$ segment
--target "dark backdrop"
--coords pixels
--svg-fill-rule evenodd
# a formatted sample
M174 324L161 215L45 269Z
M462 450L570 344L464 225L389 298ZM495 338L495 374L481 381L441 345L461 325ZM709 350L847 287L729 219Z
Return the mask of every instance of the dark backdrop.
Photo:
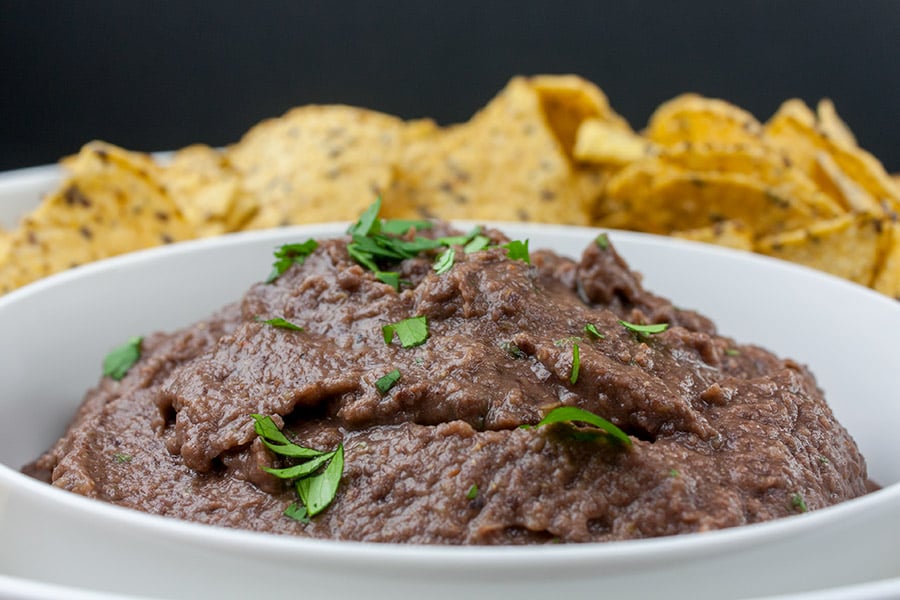
M799 96L811 103L830 96L863 145L883 160L890 171L900 171L900 2L891 0L859 2L720 1L714 2L534 2L481 2L454 0L443 2L308 1L291 2L74 0L65 2L0 0L0 52L2 69L0 170L53 162L94 137L144 151L171 149L199 141L219 145L234 141L254 123L299 104L341 102L374 108L404 117L432 116L442 123L464 121L516 74L575 72L592 80L605 90L615 108L637 128L643 127L655 105L681 92L693 91L733 101L765 120L788 97Z

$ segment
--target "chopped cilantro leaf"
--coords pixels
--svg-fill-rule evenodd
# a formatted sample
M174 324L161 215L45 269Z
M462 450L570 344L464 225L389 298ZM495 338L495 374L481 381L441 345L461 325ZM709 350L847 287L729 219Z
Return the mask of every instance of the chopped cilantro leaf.
M609 248L610 244L608 237L606 233L600 233L595 239L595 243L599 249L603 250L607 250Z
M316 476L298 479L295 484L298 494L308 511L309 517L313 517L323 511L334 499L343 472L344 462L343 444L339 444L331 461L322 473Z
M631 323L623 320L619 320L620 324L630 331L641 336L646 336L652 334L657 334L666 331L669 325L666 323L652 324L644 325Z
M796 511L801 513L805 513L809 511L809 509L803 498L801 494L797 493L791 494L791 507Z
M429 334L426 316L419 316L406 319L393 324L382 326L382 332L385 344L390 345L395 332L400 340L402 347L409 348L423 344L427 339Z
M404 235L411 229L418 231L433 228L433 223L426 220L408 220L394 219L392 220L383 220L381 224L381 232L386 234L397 235Z
M374 233L379 233L381 228L381 223L378 219L378 215L382 204L382 200L379 196L363 213L358 221L348 229L347 233L354 237L364 237Z
M291 442L277 427L271 417L257 414L250 415L254 420L254 425L255 431L264 445L276 454L283 456L295 458L312 458L324 455L326 452L316 450L297 445Z
M399 291L400 285L399 273L395 272L377 271L376 270L375 275L376 279L392 287L397 291Z
M378 379L375 384L378 391L383 395L387 393L397 382L401 377L401 372L397 369L395 369Z
M506 244L502 245L502 247L507 249L507 255L512 260L521 260L530 265L530 259L528 246L528 242L527 238L524 242L519 240L513 240Z
M483 235L477 235L464 245L464 253L469 254L483 250L490 244L491 239Z
M124 344L114 349L107 354L103 361L103 375L118 381L122 379L136 362L140 359L143 336L133 336Z
M572 367L570 377L570 381L573 385L576 383L579 375L580 367L580 349L579 344L575 341L572 348Z
M435 272L439 275L446 273L452 268L455 260L455 250L452 248L447 248L435 261L433 268Z
M535 426L539 428L547 425L558 423L572 425L577 422L585 423L600 429L605 433L594 435L590 435L585 439L597 439L601 436L607 436L627 446L631 445L631 439L619 428L605 419L588 411L572 406L562 406L552 410Z
M473 500L477 498L479 491L477 484L473 484L467 492L466 497L469 500Z
M309 524L310 521L307 509L302 503L294 502L287 507L283 512L284 516L291 518L304 524Z
M468 244L480 234L482 230L482 226L477 226L466 234L457 236L450 236L438 238L438 242L443 245L450 246L457 245L464 246Z
M303 327L297 325L281 317L264 320L258 316L256 318L257 321L274 327L298 331L303 331Z
M273 264L273 269L265 283L272 283L294 264L303 264L306 258L315 251L318 246L318 241L310 239L303 243L285 244L276 249L274 253L276 260Z
M121 464L130 463L134 457L126 453L116 453L113 457L114 462Z
M728 348L724 351L726 355L731 356L736 356L740 355L740 351L734 348Z
M592 323L588 323L583 327L584 332L590 336L596 339L604 339L605 336L601 333L599 331L596 326Z

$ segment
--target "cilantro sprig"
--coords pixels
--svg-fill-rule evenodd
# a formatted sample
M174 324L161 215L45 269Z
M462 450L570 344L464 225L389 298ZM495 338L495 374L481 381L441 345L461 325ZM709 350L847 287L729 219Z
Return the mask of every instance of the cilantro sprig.
M591 441L603 438L631 447L632 443L628 435L618 427L609 421L589 411L574 406L562 406L551 410L536 426L521 426L526 429L541 428L549 425L560 424L570 428L576 439L583 441ZM595 430L586 429L575 426L580 423L592 426Z
M644 325L640 324L636 324L622 320L618 320L619 324L640 337L646 337L653 334L658 334L667 330L669 326L669 323L648 324Z
M257 316L256 321L273 327L286 329L296 331L303 331L303 327L295 324L281 317L277 317L269 319L263 319L259 316Z
M380 378L375 383L376 388L382 396L387 393L399 380L401 377L401 373L398 369L394 369Z
M124 377L134 364L140 359L142 348L143 336L132 336L124 344L115 348L106 355L103 361L103 375L118 381L124 378Z
M304 447L291 442L275 424L271 417L252 413L255 431L264 445L275 454L304 461L289 467L277 469L262 466L264 471L278 478L292 481L301 501L289 506L285 511L285 515L304 522L325 510L333 502L343 472L344 460L343 444L339 444L335 450L327 452Z
M272 271L266 280L266 283L272 283L276 280L294 264L303 264L306 258L314 252L318 247L318 242L313 239L309 239L302 243L285 244L276 249L274 253L276 260L273 264Z

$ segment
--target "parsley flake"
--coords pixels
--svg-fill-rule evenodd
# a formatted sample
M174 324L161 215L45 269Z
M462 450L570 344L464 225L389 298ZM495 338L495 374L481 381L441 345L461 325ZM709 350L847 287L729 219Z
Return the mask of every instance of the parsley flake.
M800 513L805 513L809 511L809 509L803 498L801 494L797 493L791 494L791 507L796 511Z
M292 504L283 512L286 516L304 522L323 511L334 499L343 470L344 462L343 444L339 444L335 451L325 452L308 448L290 442L269 416L252 414L255 431L265 446L280 456L304 459L301 463L289 467L278 469L263 467L264 471L278 478L293 481L301 502Z
M419 231L433 228L433 223L426 220L410 220L394 219L392 220L384 220L381 224L381 232L386 234L397 235L405 235L411 229Z
M601 333L593 323L588 323L583 327L584 332L590 336L596 339L604 339L605 336Z
M318 242L312 238L303 243L285 244L274 251L275 260L272 271L266 280L266 283L272 283L277 279L294 264L303 264L306 258L316 250L318 246Z
M572 367L570 377L570 381L573 385L576 383L579 375L580 367L580 349L579 344L575 342L572 347Z
M142 346L143 336L133 336L124 344L114 349L107 354L103 361L103 375L118 381L122 379L136 362L140 359Z
M506 341L499 344L501 349L502 349L515 359L521 359L526 358L527 355L512 341Z
M273 327L297 331L303 331L303 327L297 325L281 317L274 318L265 320L258 316L257 315L256 320L261 323L269 325Z
M738 349L732 348L728 348L724 351L726 355L731 356L738 356L740 355L740 351Z
M610 242L606 233L601 233L594 239L595 243L600 250L607 250L610 246Z
M631 446L631 439L619 428L607 420L589 411L571 406L563 406L552 409L535 427L526 425L522 427L527 429L538 428L557 423L573 427L575 423L583 423L593 426L603 432L597 432L586 431L581 429L577 430L578 435L574 436L579 440L591 441L605 437L627 446Z
M433 268L436 274L440 275L449 271L453 266L455 259L455 250L452 248L447 248L435 261Z
M113 457L114 462L121 464L125 464L131 462L133 458L130 454L124 453L116 453Z
M469 254L480 251L488 247L491 241L487 236L481 235L477 235L464 245L464 253Z
M375 383L377 390L383 395L385 394L398 382L401 377L401 372L397 369L395 369L378 379Z
M521 260L527 264L531 264L528 246L529 241L526 239L525 241L515 240L501 246L508 250L507 255L510 260Z
M645 325L632 323L622 320L617 321L630 331L640 336L648 336L648 335L661 333L667 330L669 326L668 323L650 324Z
M466 497L469 500L473 500L477 498L479 491L477 484L473 484L467 492Z
M395 332L399 338L403 348L408 348L417 346L423 344L427 339L429 334L426 316L423 315L402 320L396 323L382 326L382 334L386 345L390 345L393 339Z

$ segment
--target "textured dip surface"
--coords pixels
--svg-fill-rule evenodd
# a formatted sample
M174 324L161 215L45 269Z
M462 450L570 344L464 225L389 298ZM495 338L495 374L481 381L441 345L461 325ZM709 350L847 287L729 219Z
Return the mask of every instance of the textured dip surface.
M141 511L222 526L318 538L437 544L510 544L622 540L703 531L775 519L841 502L867 492L866 465L850 435L836 422L810 372L803 365L717 334L711 321L647 291L611 245L591 243L578 261L534 250L529 265L496 246L467 254L457 245L453 267L439 275L433 268L437 250L392 265L403 281L399 292L350 258L346 239L331 239L272 283L257 283L239 301L185 330L146 335L139 360L120 381L105 377L90 391L63 438L24 471L66 490ZM269 415L296 443L313 448L345 447L345 466L335 498L328 508L305 523L282 514L298 498L293 486L261 470L288 465L260 442L250 414ZM630 447L600 435L587 440L569 426L525 428L559 406L577 406L613 422L632 438ZM382 326L425 315L430 337L415 348L384 340ZM620 323L669 324L664 332L644 336ZM402 375L392 388L380 392L375 381L395 369ZM262 321L279 317L303 327L302 332L273 326ZM499 231L487 231L496 244L507 241ZM584 332L590 322L601 337ZM449 232L439 224L430 235Z

